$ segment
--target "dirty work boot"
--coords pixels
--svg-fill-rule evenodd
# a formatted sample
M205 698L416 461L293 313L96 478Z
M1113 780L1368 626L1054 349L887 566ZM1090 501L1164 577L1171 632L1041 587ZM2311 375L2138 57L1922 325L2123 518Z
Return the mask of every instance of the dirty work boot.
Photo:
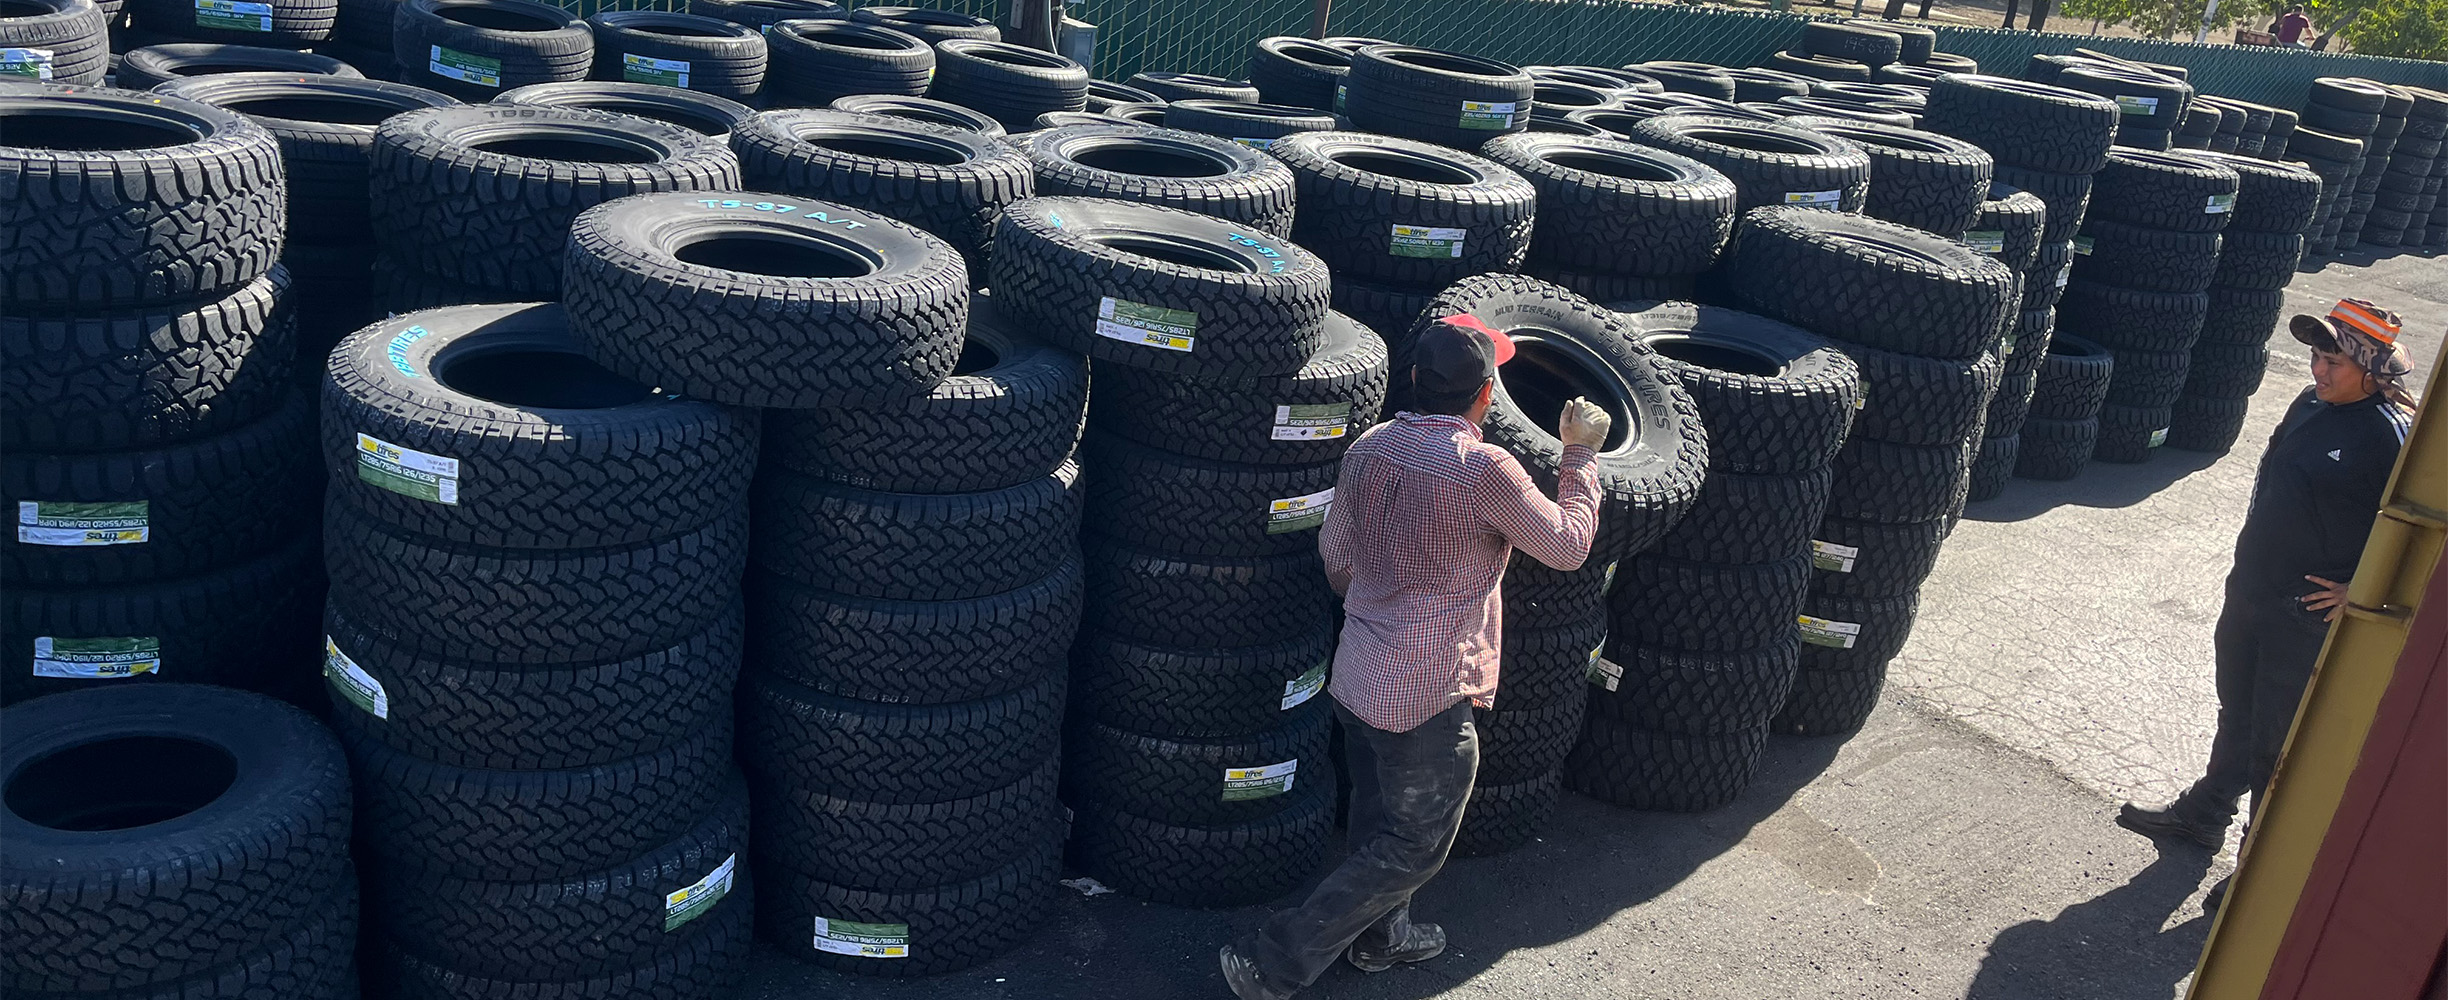
M1290 1000L1291 993L1275 991L1265 984L1254 962L1237 951L1234 946L1227 944L1220 949L1219 958L1222 971L1228 986L1239 1000Z
M2163 808L2153 809L2128 802L2121 807L2115 822L2128 830L2156 839L2169 839L2189 842L2214 851L2224 845L2226 822L2208 822L2195 818L2182 808L2182 799Z
M1446 948L1446 937L1440 926L1432 923L1405 923L1401 938L1388 945L1378 946L1357 941L1347 950L1347 958L1351 964L1365 972L1374 973L1385 971L1397 964L1421 962L1436 957Z

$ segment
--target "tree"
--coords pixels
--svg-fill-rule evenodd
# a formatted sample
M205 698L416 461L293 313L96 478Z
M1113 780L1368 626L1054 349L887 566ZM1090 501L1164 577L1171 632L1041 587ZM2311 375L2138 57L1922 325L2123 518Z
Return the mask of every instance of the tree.
M2362 54L2448 61L2448 0L2379 0L2339 29L2355 51Z

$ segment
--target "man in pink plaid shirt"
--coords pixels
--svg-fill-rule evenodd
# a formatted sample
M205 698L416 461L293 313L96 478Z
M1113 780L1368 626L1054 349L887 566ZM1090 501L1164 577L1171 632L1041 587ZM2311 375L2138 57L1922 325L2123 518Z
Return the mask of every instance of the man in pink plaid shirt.
M1479 754L1471 707L1489 705L1498 687L1502 617L1499 583L1515 546L1559 571L1578 569L1586 559L1598 522L1594 447L1605 439L1612 420L1584 398L1565 404L1557 433L1563 443L1557 500L1547 500L1512 455L1481 440L1480 424L1492 403L1496 369L1514 353L1508 337L1463 314L1432 325L1416 337L1405 372L1415 407L1366 432L1349 450L1319 543L1329 580L1344 595L1346 618L1331 681L1353 786L1348 838L1352 854L1298 907L1273 914L1262 929L1220 952L1226 980L1240 1000L1283 1000L1313 982L1342 953L1365 972L1433 958L1446 947L1441 927L1409 920L1409 900L1442 866L1453 843L1475 780Z

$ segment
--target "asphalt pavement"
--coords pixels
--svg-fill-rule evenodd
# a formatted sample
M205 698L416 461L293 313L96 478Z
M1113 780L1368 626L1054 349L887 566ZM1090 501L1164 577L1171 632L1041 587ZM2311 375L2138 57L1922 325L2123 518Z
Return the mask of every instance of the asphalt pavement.
M1925 588L1920 621L1869 724L1853 737L1772 740L1754 786L1731 807L1699 816L1632 812L1569 795L1542 839L1502 858L1457 860L1418 897L1416 916L1445 924L1454 946L1438 960L1373 976L1340 965L1303 996L1341 1000L1423 1000L1430 997L1649 1000L1964 998L1968 1000L2167 1000L2180 996L2210 923L2198 907L2203 890L2233 864L2230 851L2161 850L2110 822L2119 799L2172 797L2200 770L2212 735L2211 630L2260 449L2289 401L2309 382L2306 355L2281 331L2242 440L2223 457L2165 450L2139 466L2096 465L2067 483L2014 480L2002 497L1970 506ZM757 1000L1164 1000L1230 997L1215 967L1215 948L1260 919L1265 909L1193 911L1066 891L1032 938L1012 954L979 969L911 982L840 976L761 950L742 995ZM2448 259L2418 251L2377 260L2351 255L2304 271L2287 292L2291 311L2322 313L2340 295L2371 299L2406 316L2419 391L2448 322Z

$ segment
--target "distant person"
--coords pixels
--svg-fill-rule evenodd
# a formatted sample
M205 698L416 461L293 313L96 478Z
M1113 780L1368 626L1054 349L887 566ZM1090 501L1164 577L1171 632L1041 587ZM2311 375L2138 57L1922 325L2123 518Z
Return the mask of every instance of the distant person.
M1219 952L1226 983L1240 1000L1283 1000L1311 984L1340 956L1367 973L1434 958L1447 946L1440 926L1410 920L1410 897L1439 871L1451 850L1475 781L1479 752L1472 707L1489 705L1498 688L1502 613L1499 585L1514 547L1559 572L1578 569L1586 559L1599 520L1595 449L1607 438L1612 418L1584 398L1564 404L1557 433L1562 445L1556 500L1546 498L1511 453L1481 440L1499 366L1514 355L1510 339L1473 317L1456 314L1420 333L1398 378L1407 382L1414 407L1363 434L1347 452L1319 544L1328 581L1343 595L1346 617L1329 682L1352 782L1347 857L1298 907L1273 913L1260 929Z
M2324 317L2292 316L2289 331L2310 348L2313 385L2293 402L2262 456L2214 636L2218 722L2206 774L2175 801L2157 810L2126 803L2116 821L2144 835L2218 849L2247 792L2257 815L2327 633L2345 605L2347 588L2412 420L2416 402L2401 383L2411 366L2398 340L2399 316L2362 300L2346 299ZM2214 910L2225 894L2222 880L2204 904Z
M2312 26L2303 6L2297 5L2289 8L2277 22L2272 32L2277 36L2279 44L2289 46L2299 45L2303 36Z

